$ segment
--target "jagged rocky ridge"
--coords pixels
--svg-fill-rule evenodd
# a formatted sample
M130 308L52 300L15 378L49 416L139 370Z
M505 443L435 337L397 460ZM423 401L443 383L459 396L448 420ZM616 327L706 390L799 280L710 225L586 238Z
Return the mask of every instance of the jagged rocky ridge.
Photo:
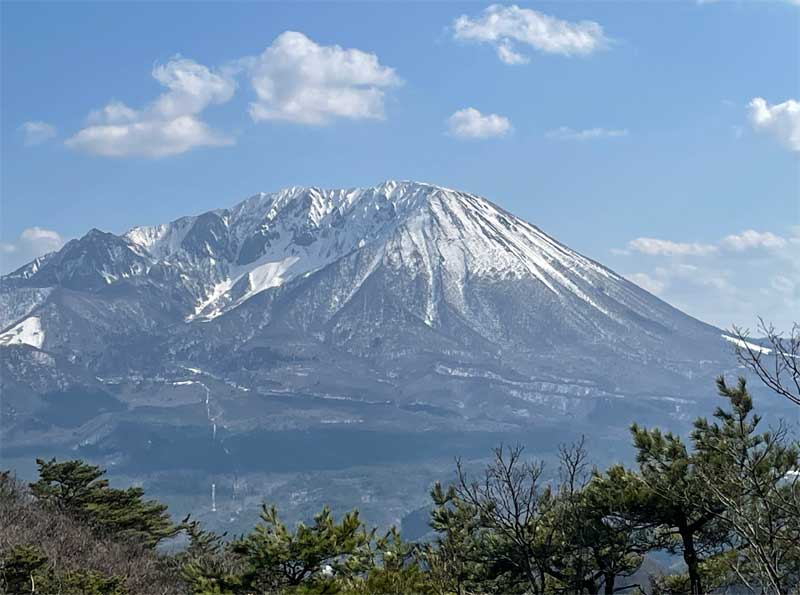
M138 227L121 236L94 230L3 278L0 294L0 343L2 352L3 428L12 441L41 439L51 431L30 421L52 404L43 396L79 390L109 393L126 406L98 420L91 414L68 441L93 443L109 435L120 419L141 423L214 424L231 432L359 424L361 428L504 430L554 422L624 424L632 415L683 418L697 399L708 398L710 378L733 365L729 344L720 339L720 330L687 316L603 266L569 249L533 226L481 197L437 186L411 182L388 182L372 188L340 190L293 187L276 193L256 195L234 206L152 227Z

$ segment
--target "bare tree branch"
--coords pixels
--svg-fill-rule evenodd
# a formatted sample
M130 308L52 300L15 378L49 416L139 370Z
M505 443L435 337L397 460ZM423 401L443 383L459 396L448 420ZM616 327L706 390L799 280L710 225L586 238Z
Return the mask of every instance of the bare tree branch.
M800 405L800 324L795 323L787 337L777 331L774 326L759 318L758 334L763 335L769 347L763 347L755 343L748 330L734 326L731 331L736 341L736 353L740 363L757 375L764 385L797 405Z

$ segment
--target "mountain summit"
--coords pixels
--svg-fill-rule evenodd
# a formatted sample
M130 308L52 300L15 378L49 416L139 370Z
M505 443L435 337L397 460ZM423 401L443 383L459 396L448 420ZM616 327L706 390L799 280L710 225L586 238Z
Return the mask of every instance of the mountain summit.
M186 320L211 319L235 308L257 294L323 268L358 251L374 254L374 268L385 265L397 271L403 269L427 283L427 290L417 297L425 302L424 320L431 325L440 306L455 306L462 315L468 314L463 291L469 281L531 280L553 300L566 304L576 299L610 319L620 318L604 289L609 282L626 286L629 290L611 300L630 300L630 286L619 276L557 243L544 233L480 197L429 184L390 181L373 188L341 190L293 187L273 194L258 194L229 209L219 210L157 226L133 228L121 238L95 230L56 253L22 268L7 279L25 279L25 285L69 287L73 289L96 290L128 280L149 279L157 284L170 275L186 296L177 306L186 308Z
M610 270L572 250L484 198L431 184L389 181L374 187L336 190L293 187L270 194L257 194L234 206L151 227L137 227L120 236L96 230L2 278L0 336L3 353L4 430L27 441L31 420L43 418L53 406L52 394L110 395L117 407L99 420L90 405L75 435L94 442L122 420L213 424L233 433L278 428L315 428L327 424L356 423L365 428L453 428L498 431L560 421L624 424L632 415L682 418L693 401L708 393L709 380L733 362L720 330L689 317Z

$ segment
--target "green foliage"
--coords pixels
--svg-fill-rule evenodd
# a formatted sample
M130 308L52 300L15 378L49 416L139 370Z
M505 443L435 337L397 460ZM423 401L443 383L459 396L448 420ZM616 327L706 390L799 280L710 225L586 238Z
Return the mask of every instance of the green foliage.
M736 551L731 550L712 555L700 562L699 567L700 575L702 576L705 593L723 593L730 592L735 593L742 592L743 586L732 565L736 557ZM684 595L691 591L691 581L688 573L680 573L650 577L650 589L652 595Z
M31 484L30 489L40 502L52 506L59 511L74 515L101 532L112 535L119 539L129 539L153 548L164 539L176 535L182 527L173 525L167 513L167 506L152 500L144 500L144 491L137 486L122 490L109 487L107 480L102 478L105 472L97 467L76 460L61 462L38 459L40 480Z
M461 594L476 591L481 584L485 585L490 575L488 564L489 534L483 529L475 508L456 496L454 486L444 489L440 483L436 483L430 493L435 507L431 513L430 525L438 534L436 544L426 544L422 553L424 561L437 592Z
M313 594L382 595L390 593L435 594L429 573L424 566L421 548L403 541L394 527L384 535L376 538L374 531L367 531L355 513L349 513L337 523L327 508L323 509L310 525L300 524L292 531L281 522L274 507L264 505L262 512L262 521L251 533L225 545L209 538L209 534L199 530L196 524L188 523L189 532L200 536L193 540L206 545L201 548L191 543L185 554L188 558L183 566L183 574L191 593L206 595L241 595L247 593Z
M276 507L263 505L260 521L251 533L231 543L222 556L214 555L204 561L195 560L187 564L184 573L193 593L212 593L291 592L338 593L343 585L369 568L373 553L370 548L375 533L367 531L360 520L357 512L348 513L337 523L327 507L317 514L310 526L300 522L292 532L280 519ZM208 538L197 538L206 544Z
M426 595L435 593L429 574L422 566L421 550L417 545L404 542L396 528L392 527L386 534L376 540L367 567L363 572L344 581L342 592L354 595L380 595L395 593Z
M624 494L624 485L614 484L596 473L591 481L579 491L566 493L561 496L557 521L559 529L559 542L562 546L558 561L562 568L560 580L579 592L583 588L596 593L601 582L606 593L613 593L619 578L629 577L640 568L644 560L644 554L658 546L656 534L649 524L626 518L624 513L630 494ZM623 493L618 492L622 486Z
M60 575L56 575L49 578L38 591L44 593L59 593L65 595L124 595L128 592L124 587L124 578L115 576L108 577L98 572L89 570L67 571Z
M30 593L35 592L39 574L47 562L47 558L36 546L24 545L13 548L0 559L0 585L5 593Z
M31 491L38 500L53 506L62 512L82 513L87 505L93 501L97 493L108 488L108 481L102 478L104 472L99 467L90 465L78 460L72 460L59 463L54 458L49 461L37 459L37 464L39 468L39 480L30 485Z
M722 509L721 505L707 489L705 480L698 470L704 463L702 453L690 453L683 441L672 433L663 433L658 429L647 430L634 424L631 429L640 469L638 479L645 488L638 493L642 500L634 506L632 520L651 523L659 527L666 535L674 537L673 543L668 543L669 549L681 551L688 570L689 582L689 593L698 595L704 592L700 565L704 558L717 552L722 548L726 536L724 530L719 524L719 513Z
M645 552L652 547L652 530L627 521L618 514L615 493L589 473L585 451L582 443L561 450L560 481L555 487L541 480L543 465L523 460L521 448L497 449L481 480L469 479L459 465L458 483L446 489L435 485L432 495L436 508L432 511L431 524L439 535L437 542L426 549L426 564L440 592L467 593L598 593L601 587L607 592L613 593L617 578L628 576L640 567Z
M333 587L333 577L347 577L358 570L368 552L368 546L371 536L365 529L356 511L346 514L338 524L334 519L329 508L325 507L314 519L311 525L299 524L292 532L280 521L276 507L263 505L260 522L249 535L234 543L233 551L244 558L246 567L242 580L245 587L269 591L311 583L322 592L330 592Z
M108 577L91 570L67 570L59 572L48 563L48 559L40 549L34 546L16 546L0 559L0 587L3 593L15 594L34 593L56 593L64 595L125 595L124 582L121 577Z
M787 440L786 428L781 426L759 433L761 419L753 410L753 403L744 379L740 378L735 386L729 386L721 376L717 381L718 392L727 402L730 409L716 408L713 423L703 418L696 420L692 439L702 462L700 471L707 489L719 503L718 517L728 530L728 537L737 554L731 558L731 567L738 578L754 590L778 594L787 593L800 582L800 485L797 474L800 469L798 447Z

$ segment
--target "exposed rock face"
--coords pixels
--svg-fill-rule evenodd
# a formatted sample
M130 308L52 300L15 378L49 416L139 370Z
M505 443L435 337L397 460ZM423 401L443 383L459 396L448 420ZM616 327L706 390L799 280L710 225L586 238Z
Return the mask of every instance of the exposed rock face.
M677 419L690 414L693 401L712 394L710 379L733 365L730 347L715 328L689 317L601 265L577 253L481 197L428 184L390 181L374 188L339 190L296 188L252 197L235 206L153 227L138 227L121 236L95 230L3 278L0 294L0 348L3 352L3 423L8 443L48 437L46 426L32 439L29 422L48 407L42 394L79 388L112 393L129 407L104 413L72 433L49 436L65 445L101 440L117 423L215 425L230 433L329 426L416 432L428 429L507 431L561 422L621 427L631 418Z

